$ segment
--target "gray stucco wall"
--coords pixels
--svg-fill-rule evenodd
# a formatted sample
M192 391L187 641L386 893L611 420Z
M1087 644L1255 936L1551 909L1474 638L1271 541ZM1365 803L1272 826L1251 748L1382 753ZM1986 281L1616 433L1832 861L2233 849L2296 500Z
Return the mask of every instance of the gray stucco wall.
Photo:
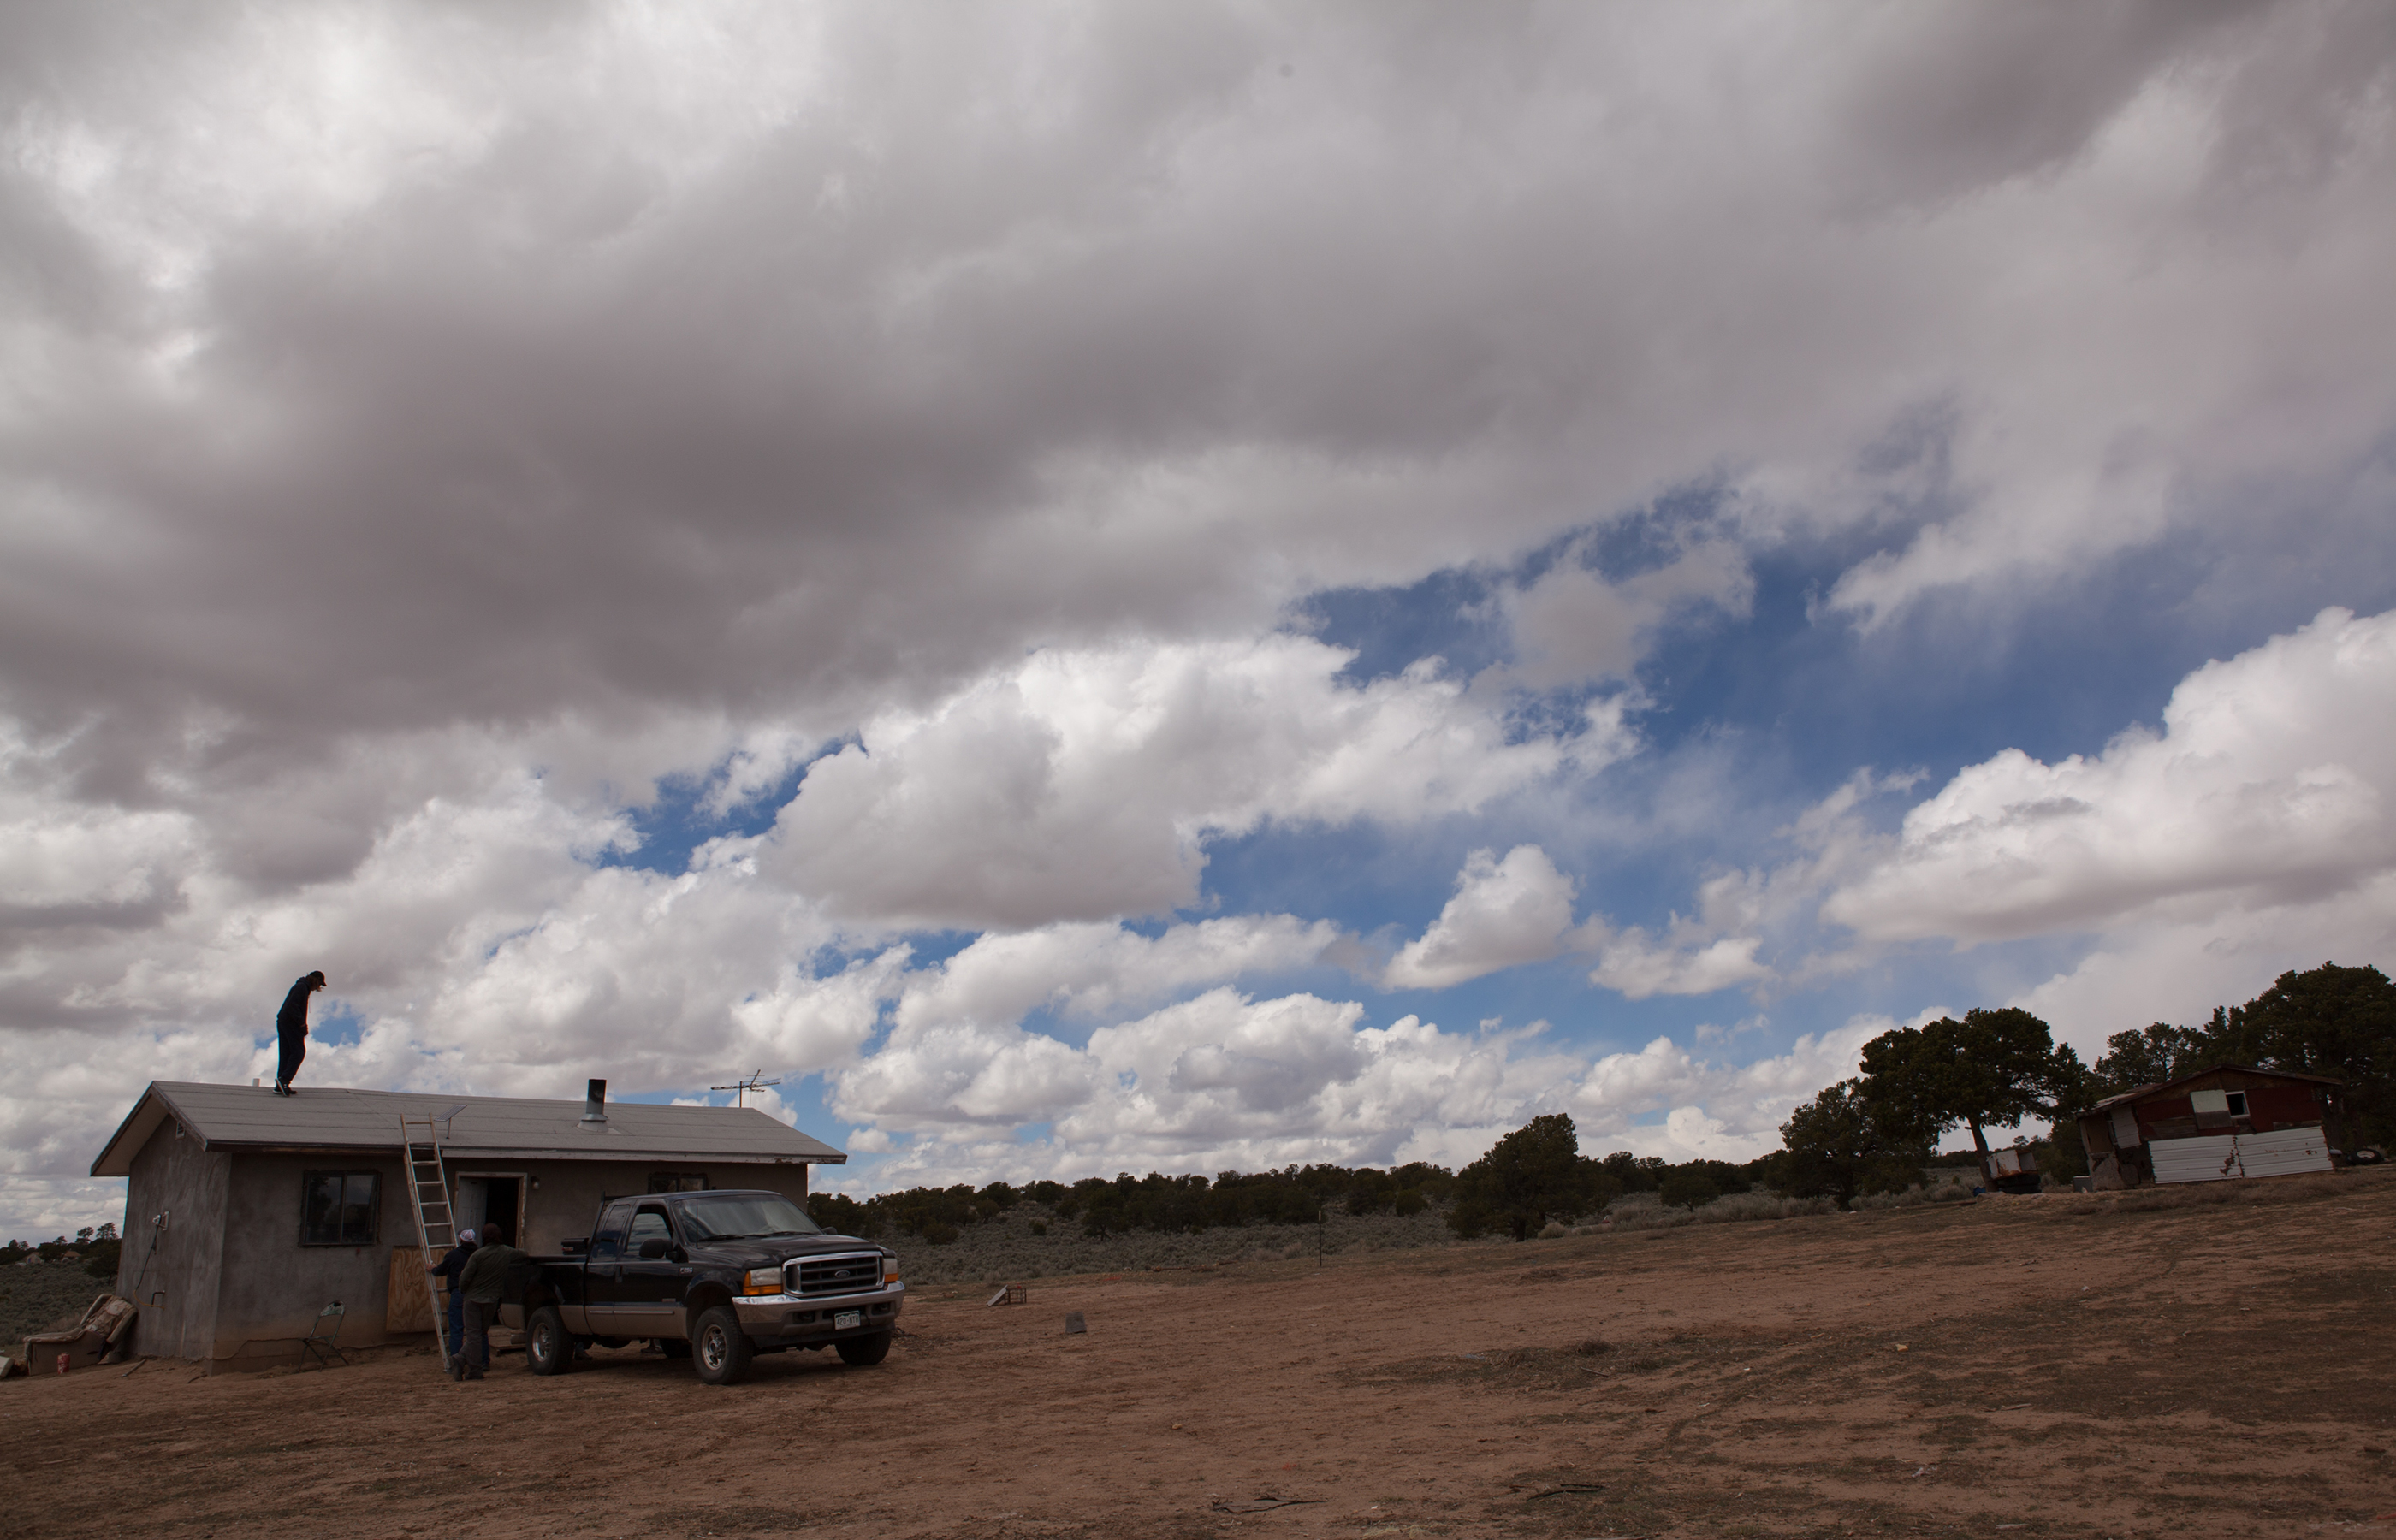
M151 1214L170 1206L174 1213L143 1290L155 1293L162 1274L177 1281L164 1292L171 1308L145 1309L138 1351L238 1365L291 1361L323 1306L338 1298L346 1308L339 1339L346 1346L432 1341L430 1334L409 1334L396 1339L385 1329L392 1253L419 1243L404 1166L395 1154L200 1154L193 1140L174 1138L170 1123L138 1156L128 1186L127 1234L140 1235ZM526 1177L523 1246L553 1254L565 1238L584 1236L603 1198L646 1192L652 1175L661 1172L704 1174L711 1188L771 1189L803 1201L808 1190L809 1167L797 1163L512 1161L501 1158L453 1161L447 1167L454 1194L460 1177ZM304 1173L314 1170L376 1171L381 1175L378 1233L370 1245L322 1246L300 1244ZM130 1241L123 1268L139 1270Z
M453 1179L465 1176L520 1174L526 1176L526 1210L517 1243L535 1253L555 1253L566 1238L585 1236L604 1198L646 1193L652 1175L668 1171L705 1175L710 1188L763 1189L779 1192L803 1202L810 1188L807 1165L690 1162L508 1162L501 1160L460 1160L449 1168Z
M224 1225L233 1162L228 1154L206 1152L170 1119L154 1132L130 1164L116 1294L141 1308L130 1350L143 1355L193 1359L206 1357L213 1335L225 1234Z
M318 1312L336 1299L345 1307L339 1341L360 1345L384 1341L391 1250L415 1243L415 1228L399 1158L336 1153L233 1156L224 1230L224 1259L210 1357L220 1360L265 1355L283 1361L295 1353L297 1341L313 1331ZM300 1244L304 1173L322 1170L376 1171L380 1176L377 1233L371 1244L333 1246Z

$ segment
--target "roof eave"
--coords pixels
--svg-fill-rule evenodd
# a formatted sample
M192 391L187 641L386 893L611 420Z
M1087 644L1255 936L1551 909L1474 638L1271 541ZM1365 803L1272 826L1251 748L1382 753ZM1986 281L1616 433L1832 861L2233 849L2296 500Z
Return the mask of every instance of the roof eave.
M552 1161L567 1162L691 1162L725 1164L790 1165L796 1164L846 1164L847 1156L841 1151L789 1153L661 1148L609 1149L445 1145L441 1151L445 1164L466 1161ZM346 1156L397 1159L400 1148L397 1143L296 1143L286 1141L242 1141L220 1139L203 1142L202 1148L220 1153L256 1155ZM95 1175L128 1175L129 1170L100 1173L95 1165Z
M94 1160L89 1173L93 1177L129 1177L131 1163L153 1133L167 1119L180 1116L154 1081L148 1085ZM139 1137L127 1138L135 1132L140 1123Z

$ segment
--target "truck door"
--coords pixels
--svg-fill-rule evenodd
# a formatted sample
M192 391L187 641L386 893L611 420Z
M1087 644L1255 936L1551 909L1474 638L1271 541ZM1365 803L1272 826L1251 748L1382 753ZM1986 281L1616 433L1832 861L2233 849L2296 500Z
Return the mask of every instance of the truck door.
M588 1331L594 1336L612 1337L625 1334L617 1324L620 1304L621 1278L625 1234L636 1199L607 1203L602 1211L591 1239L584 1268L584 1300L587 1309Z
M683 1272L672 1255L676 1241L665 1205L653 1201L639 1202L631 1218L619 1268L615 1321L610 1335L680 1338L686 1333L682 1317ZM642 1252L661 1248L665 1255L644 1258Z

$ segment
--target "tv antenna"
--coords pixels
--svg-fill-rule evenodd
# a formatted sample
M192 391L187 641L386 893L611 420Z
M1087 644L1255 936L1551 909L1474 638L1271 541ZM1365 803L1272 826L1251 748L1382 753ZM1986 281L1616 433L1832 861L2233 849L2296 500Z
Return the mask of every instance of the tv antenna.
M710 1087L712 1091L735 1090L737 1094L737 1105L745 1108L745 1095L748 1090L778 1086L780 1082L779 1078L761 1079L762 1070L752 1071L752 1076L729 1084Z

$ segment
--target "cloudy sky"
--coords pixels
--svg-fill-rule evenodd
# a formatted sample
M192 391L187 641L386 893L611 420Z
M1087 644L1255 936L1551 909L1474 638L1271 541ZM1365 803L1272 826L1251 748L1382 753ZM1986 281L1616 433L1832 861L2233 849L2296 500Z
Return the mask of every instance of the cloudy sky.
M119 1192L81 1174L147 1080L272 1077L272 1012L297 974L330 975L302 1083L690 1097L752 1069L783 1078L771 1107L854 1152L838 1186L1469 1157L1534 1113L1570 1111L1591 1149L1746 1158L1892 1020L2018 1002L2075 1043L2251 997L2285 967L2396 961L2396 20L2383 4L1151 5L9 7L0 48L0 1232L46 1235L118 1214Z

